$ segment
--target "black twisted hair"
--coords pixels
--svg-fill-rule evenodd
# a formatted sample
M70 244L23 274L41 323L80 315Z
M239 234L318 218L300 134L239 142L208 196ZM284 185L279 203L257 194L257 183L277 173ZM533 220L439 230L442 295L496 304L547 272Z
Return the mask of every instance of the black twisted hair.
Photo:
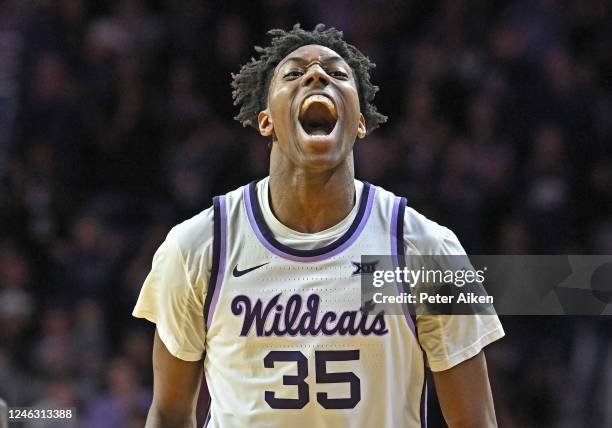
M240 105L240 112L234 118L245 126L249 125L258 129L257 119L258 113L267 107L267 93L274 70L283 58L296 49L302 46L313 44L324 46L333 50L343 58L351 68L354 74L360 102L361 111L366 121L366 128L368 133L387 121L387 117L379 113L376 107L372 102L379 87L370 83L370 71L376 65L355 47L343 40L343 33L332 27L326 28L325 24L317 24L313 31L305 31L298 22L289 32L279 29L273 29L267 32L273 37L270 46L263 48L255 45L255 51L260 54L258 59L253 58L247 63L243 65L238 73L232 73L232 96L234 100L234 105Z

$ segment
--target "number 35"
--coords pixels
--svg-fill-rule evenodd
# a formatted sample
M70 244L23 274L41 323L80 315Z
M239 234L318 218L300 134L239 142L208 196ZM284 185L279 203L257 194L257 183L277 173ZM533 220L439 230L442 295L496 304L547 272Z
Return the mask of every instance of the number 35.
M326 392L317 392L317 402L326 409L345 409L354 408L359 402L361 398L360 380L353 372L327 372L327 361L346 361L359 360L359 350L349 350L345 351L315 351L316 383L350 383L350 398L329 398ZM297 362L297 375L283 375L283 385L298 386L298 399L276 398L274 391L265 391L265 400L272 408L283 409L302 409L309 401L309 385L304 381L308 375L308 360L300 351L270 351L264 359L264 367L269 368L274 368L274 362Z

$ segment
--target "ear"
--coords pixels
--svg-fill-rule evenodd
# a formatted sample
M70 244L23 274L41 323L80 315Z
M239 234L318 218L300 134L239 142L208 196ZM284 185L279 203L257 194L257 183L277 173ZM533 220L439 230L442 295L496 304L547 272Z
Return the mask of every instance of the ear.
M361 139L365 137L366 133L366 128L365 117L360 113L359 121L358 123L357 136Z
M269 136L273 135L273 123L270 115L267 109L262 111L258 114L258 125L259 131L262 136Z

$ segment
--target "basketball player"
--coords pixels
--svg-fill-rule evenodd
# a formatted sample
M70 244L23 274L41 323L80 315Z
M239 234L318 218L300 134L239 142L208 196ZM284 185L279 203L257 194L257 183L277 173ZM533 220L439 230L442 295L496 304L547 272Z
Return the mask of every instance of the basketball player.
M153 264L133 313L156 323L153 355L154 395L146 427L195 427L194 410L203 369L212 398L206 427L425 427L426 398L425 371L431 369L445 419L451 427L486 427L497 426L482 348L504 334L497 316L419 316L415 325L410 317L370 313L360 303L360 277L354 272L362 254L465 254L455 235L406 206L406 200L373 185L354 179L353 144L386 120L372 103L377 88L370 83L369 72L374 65L360 52L342 39L342 32L319 24L311 33L296 26L290 31L273 30L271 47L256 49L259 54L233 76L234 100L240 105L239 122L253 126L271 141L269 176L214 199L212 207L173 228L154 256Z

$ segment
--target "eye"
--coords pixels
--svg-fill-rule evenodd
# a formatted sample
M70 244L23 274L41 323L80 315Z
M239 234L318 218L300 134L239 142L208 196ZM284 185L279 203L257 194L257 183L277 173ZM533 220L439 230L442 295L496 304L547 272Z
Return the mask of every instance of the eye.
M292 80L303 75L304 73L301 71L294 70L287 73L283 76L285 79Z
M348 78L348 74L342 71L338 70L333 70L328 73L328 74L333 77L335 78L342 79L346 79Z

